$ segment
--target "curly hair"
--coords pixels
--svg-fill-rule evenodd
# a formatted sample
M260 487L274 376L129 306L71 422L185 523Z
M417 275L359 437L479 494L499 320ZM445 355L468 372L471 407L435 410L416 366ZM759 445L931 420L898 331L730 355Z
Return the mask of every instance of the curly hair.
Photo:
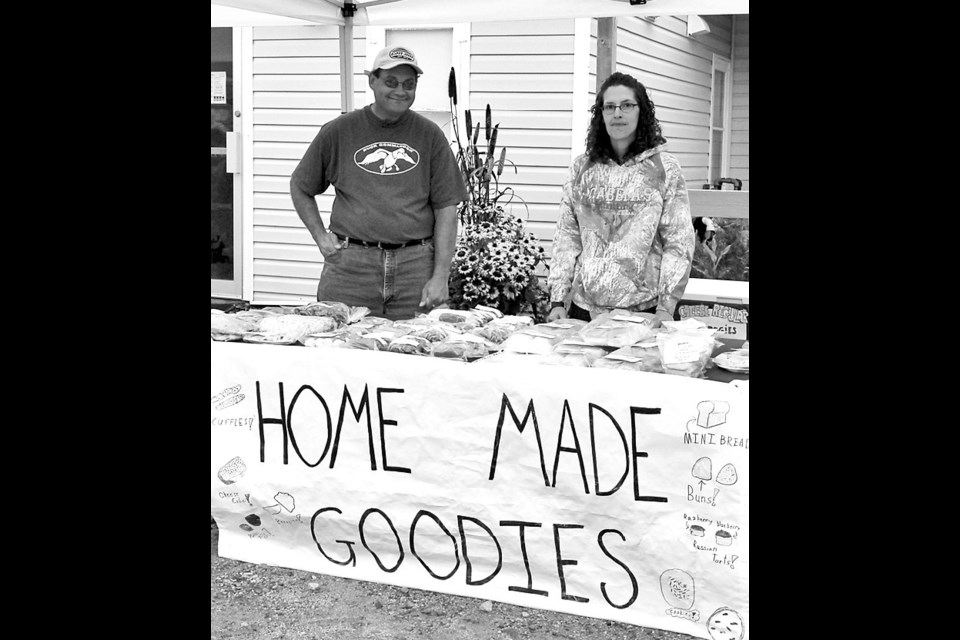
M630 75L615 71L604 82L597 93L595 103L591 108L592 116L588 129L585 145L589 161L591 163L617 159L604 123L602 109L605 91L612 86L625 86L633 91L638 105L639 115L635 139L628 148L624 156L624 161L643 152L666 142L662 134L660 124L655 115L655 107L642 83Z

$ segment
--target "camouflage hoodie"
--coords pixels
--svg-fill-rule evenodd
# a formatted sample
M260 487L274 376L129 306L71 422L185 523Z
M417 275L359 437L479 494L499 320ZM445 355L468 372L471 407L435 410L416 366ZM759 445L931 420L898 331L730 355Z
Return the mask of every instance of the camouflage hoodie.
M585 153L575 159L563 188L559 217L553 243L548 285L552 301L563 301L572 288L572 301L591 312L603 312L614 308L657 311L672 318L689 278L695 240L687 191L678 160L660 146L648 150L620 165L612 161L589 165Z

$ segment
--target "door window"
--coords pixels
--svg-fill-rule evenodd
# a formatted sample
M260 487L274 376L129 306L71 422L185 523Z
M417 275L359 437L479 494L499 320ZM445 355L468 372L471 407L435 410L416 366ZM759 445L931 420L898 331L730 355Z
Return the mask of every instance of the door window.
M229 28L211 28L211 292L213 296L241 297L238 214L235 195L237 187L234 174L228 171L227 163L228 153L235 151L229 147L234 129L233 29Z

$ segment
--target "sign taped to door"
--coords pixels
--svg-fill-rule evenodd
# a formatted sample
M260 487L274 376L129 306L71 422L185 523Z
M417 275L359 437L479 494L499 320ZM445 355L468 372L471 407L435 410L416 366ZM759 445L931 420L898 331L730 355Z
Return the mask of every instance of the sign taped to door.
M211 104L227 104L226 88L227 86L226 76L226 72L220 71L211 71Z

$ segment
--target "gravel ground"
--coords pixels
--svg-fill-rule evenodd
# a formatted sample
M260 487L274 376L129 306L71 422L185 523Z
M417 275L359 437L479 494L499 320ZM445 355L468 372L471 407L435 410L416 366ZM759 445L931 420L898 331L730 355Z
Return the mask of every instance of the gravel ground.
M558 639L593 640L695 640L693 636L590 618L465 597L312 573L293 569L248 563L219 557L217 553L218 529L211 521L211 640L241 639L370 640L552 640Z

